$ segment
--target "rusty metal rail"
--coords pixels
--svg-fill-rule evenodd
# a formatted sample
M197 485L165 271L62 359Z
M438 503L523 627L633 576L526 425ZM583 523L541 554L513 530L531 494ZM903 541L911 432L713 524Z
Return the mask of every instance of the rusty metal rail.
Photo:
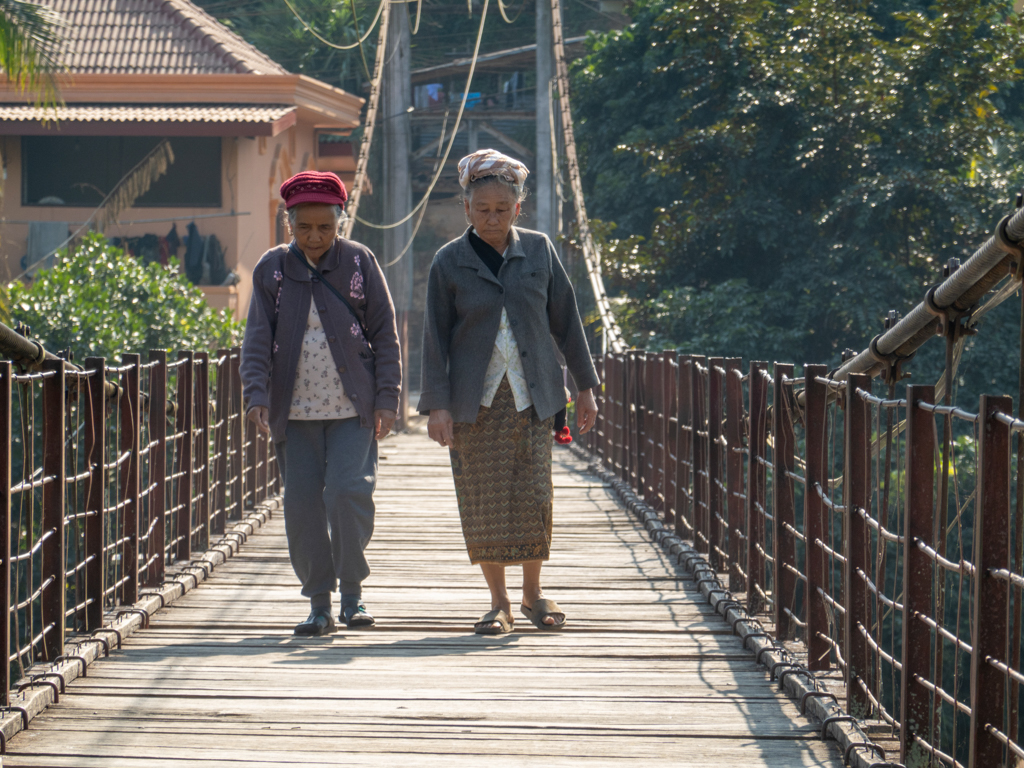
M937 333L941 335L956 331L958 325L967 321L981 299L1005 280L1011 285L1019 283L1024 269L1024 256L1021 245L1024 240L1024 208L1018 208L1014 213L1000 221L993 234L962 266L958 263L950 265L949 273L942 282L928 290L922 300L906 316L887 326L885 332L874 338L864 350L846 360L831 376L836 380L845 380L850 374L863 373L874 376L909 359ZM803 395L798 393L801 404Z
M126 354L118 366L108 366L102 358L88 358L84 370L49 356L36 372L18 373L11 362L0 362L0 508L7 525L0 528L0 612L8 618L0 624L0 650L7 659L0 688L4 706L14 682L32 672L33 664L57 660L69 640L95 631L139 599L141 589L163 584L169 567L188 563L194 554L218 543L228 521L242 519L243 512L279 490L272 445L243 415L239 373L240 349L219 349L214 359L206 352L183 351L170 363L166 351L152 351L144 364L140 355Z
M829 378L823 366L806 365L796 377L792 365L753 362L744 374L738 360L633 350L597 360L603 383L597 425L582 443L601 466L624 482L679 535L705 556L734 592L744 592L748 611L771 619L776 639L803 641L809 670L839 669L846 683L848 712L887 721L901 742L901 761L909 765L997 766L1022 758L1022 636L1024 632L1024 522L1010 490L1019 485L1017 440L1024 430L1009 398L983 396L975 412L935 402L935 387L911 386L898 398L894 382L881 397L873 392L871 376L853 373L842 383Z

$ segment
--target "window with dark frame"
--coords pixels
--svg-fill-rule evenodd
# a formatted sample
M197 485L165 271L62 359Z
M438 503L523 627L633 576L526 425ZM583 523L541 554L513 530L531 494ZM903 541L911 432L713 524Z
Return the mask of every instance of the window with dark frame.
M154 137L58 136L26 136L21 138L22 178L22 204L28 206L64 206L95 207L162 139ZM169 140L175 159L164 174L135 203L135 207L221 207L222 195L221 137L174 137Z

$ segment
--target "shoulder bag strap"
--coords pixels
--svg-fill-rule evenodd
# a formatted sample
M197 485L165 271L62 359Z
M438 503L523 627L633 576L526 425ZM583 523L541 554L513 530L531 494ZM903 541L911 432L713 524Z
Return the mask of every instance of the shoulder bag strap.
M312 266L293 243L289 245L289 251L314 275L319 278L324 285L346 306L355 318L361 329L365 338L368 340L367 329L352 305L337 288L327 281L319 270Z

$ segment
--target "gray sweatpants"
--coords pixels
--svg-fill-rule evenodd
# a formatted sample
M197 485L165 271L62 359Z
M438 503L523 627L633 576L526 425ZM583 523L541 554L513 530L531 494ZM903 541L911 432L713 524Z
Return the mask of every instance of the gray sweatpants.
M371 573L363 552L373 533L375 511L372 495L375 488L378 463L377 443L371 430L360 427L358 417L337 420L288 420L285 441L276 445L284 486L284 505L285 525L291 563L302 584L302 594L310 599L313 608L331 608L331 593L340 585L341 594L360 595L360 584Z

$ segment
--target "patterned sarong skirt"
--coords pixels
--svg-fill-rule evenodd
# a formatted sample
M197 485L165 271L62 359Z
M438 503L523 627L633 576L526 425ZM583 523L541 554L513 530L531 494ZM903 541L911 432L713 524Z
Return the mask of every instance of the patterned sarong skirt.
M455 423L454 428L454 446L450 454L463 532L471 563L494 563L507 565L549 558L552 531L553 489L551 475L552 419L539 420L533 407L517 413L513 394L507 380L503 379L490 408L481 407L475 423Z

